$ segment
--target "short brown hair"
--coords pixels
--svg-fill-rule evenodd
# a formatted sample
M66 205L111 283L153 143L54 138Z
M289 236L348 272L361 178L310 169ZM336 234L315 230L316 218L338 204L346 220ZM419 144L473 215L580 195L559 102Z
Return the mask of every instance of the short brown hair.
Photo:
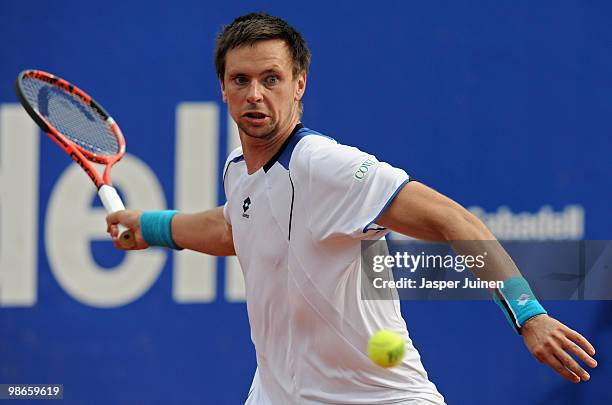
M246 45L252 45L259 41L275 39L280 39L284 41L291 52L293 65L293 74L294 80L300 72L308 73L311 55L306 43L301 34L282 19L265 13L251 13L237 18L230 24L224 27L217 37L214 58L217 75L220 81L223 81L225 71L226 55L229 50Z

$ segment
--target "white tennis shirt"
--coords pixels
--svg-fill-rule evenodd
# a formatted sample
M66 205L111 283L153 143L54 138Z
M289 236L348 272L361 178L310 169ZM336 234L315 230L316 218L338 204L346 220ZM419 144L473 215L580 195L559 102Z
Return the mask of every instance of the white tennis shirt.
M224 209L225 219L232 225L234 246L244 274L248 315L258 364L246 405L310 404L443 404L444 400L427 376L417 351L411 343L397 300L361 300L360 240L381 238L388 231L374 224L375 220L409 179L407 174L355 148L342 145L299 124L274 158L257 172L249 175L240 148L231 153L225 165L224 184L227 200ZM384 369L374 364L367 356L367 341L372 334L383 327L401 332L406 340L407 350L403 362L395 368Z

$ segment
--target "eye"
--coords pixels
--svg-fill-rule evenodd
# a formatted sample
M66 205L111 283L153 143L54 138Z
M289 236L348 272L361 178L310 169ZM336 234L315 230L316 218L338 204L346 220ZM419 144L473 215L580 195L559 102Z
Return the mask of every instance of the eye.
M266 84L271 86L275 85L279 83L279 77L275 75L271 75L266 77Z
M233 80L236 85L242 86L248 84L248 80L246 77L242 76L238 76L233 79Z

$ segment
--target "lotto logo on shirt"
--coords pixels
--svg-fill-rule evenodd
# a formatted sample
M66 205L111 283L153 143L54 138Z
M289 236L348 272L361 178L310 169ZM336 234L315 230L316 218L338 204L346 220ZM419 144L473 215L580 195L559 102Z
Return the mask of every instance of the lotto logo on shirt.
M249 218L249 216L247 213L248 209L250 208L251 202L250 197L248 197L244 200L243 205L243 212L242 216L245 218Z

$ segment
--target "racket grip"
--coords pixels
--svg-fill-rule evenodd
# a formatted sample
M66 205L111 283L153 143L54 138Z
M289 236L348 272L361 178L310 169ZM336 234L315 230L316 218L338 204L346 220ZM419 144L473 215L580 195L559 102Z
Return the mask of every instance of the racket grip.
M125 209L125 207L115 188L105 184L98 189L98 194L107 212L112 213ZM119 235L118 242L121 247L125 249L132 249L135 245L135 239L132 231L119 223L118 226L118 231Z

